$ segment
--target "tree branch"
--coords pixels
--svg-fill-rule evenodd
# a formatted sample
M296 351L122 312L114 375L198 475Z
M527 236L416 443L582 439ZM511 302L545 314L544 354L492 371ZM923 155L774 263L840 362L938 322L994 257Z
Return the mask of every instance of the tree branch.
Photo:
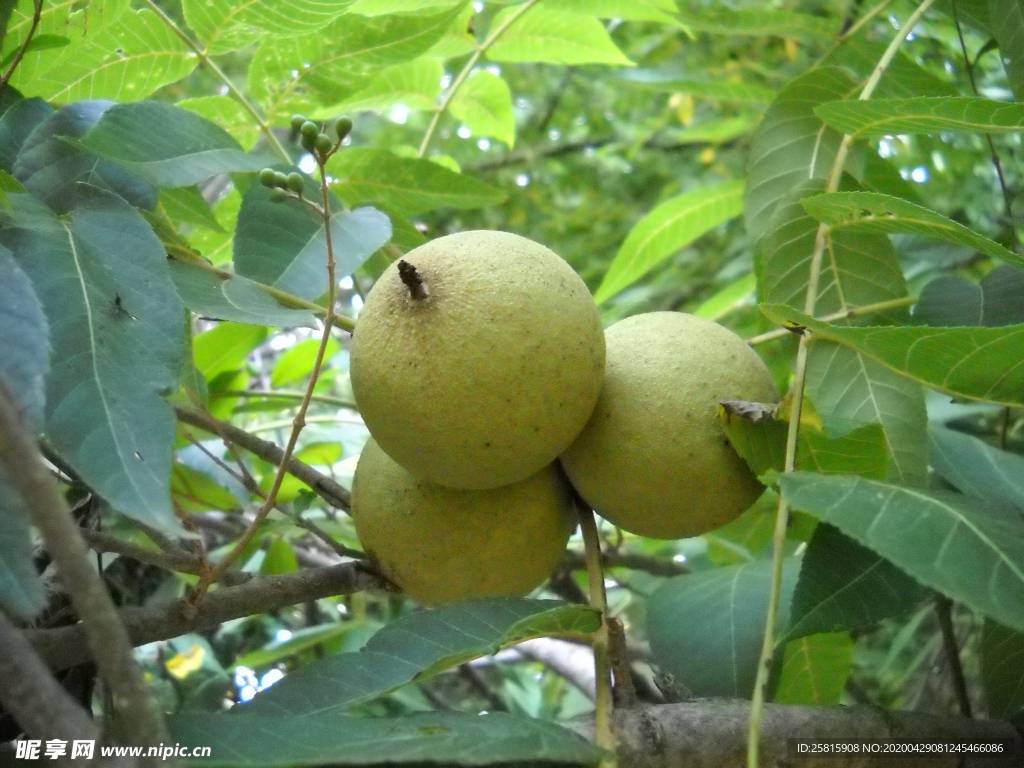
M94 740L98 738L98 729L88 714L54 678L52 674L20 631L16 628L0 613L0 668L0 702L27 734L37 739Z
M227 422L217 420L206 414L196 410L178 406L175 410L179 420L227 440L249 451L258 457L279 466L284 456L284 451L274 443L263 440ZM304 482L315 492L331 505L346 511L350 510L350 496L348 491L338 483L309 466L293 457L289 457L286 466L287 471L295 477Z
M27 434L16 400L4 381L0 380L0 460L5 465L10 484L23 500L55 564L81 623L77 625L80 647L89 649L96 661L101 676L111 693L114 710L126 733L138 744L149 745L170 741L159 706L153 698L132 652L132 646L106 588L89 558L89 552L66 503L46 469L34 440Z
M185 615L186 599L145 607L124 607L117 612L132 644L136 646L181 635L193 631L211 628L230 620L271 611L312 600L367 590L394 591L390 584L364 563L347 562L334 566L304 570L286 575L254 578L243 585L224 588L208 593L190 618ZM85 645L83 626L79 624L55 629L25 631L26 636L49 666L57 670L77 665L91 659L90 649Z
M907 768L912 765L926 765L930 768L1012 768L1024 757L1024 738L1010 723L938 716L911 711L891 712L869 707L818 707L769 704L764 707L761 735L762 763L772 766L804 766L808 768ZM668 766L691 766L695 768L742 768L750 705L748 701L699 699L682 703L615 710L615 724L621 742L618 751L620 768L664 768ZM908 760L906 754L862 756L832 755L794 760L788 756L788 739L840 739L982 742L1001 740L1012 742L1012 750L998 757L968 753ZM574 724L573 729L592 739L592 722Z
M655 557L638 553L626 552L604 551L602 555L602 563L605 568L614 568L619 567L642 571L657 576L670 577L690 573L690 568L684 564L667 559ZM561 568L576 570L586 569L585 554L577 550L567 549L563 555L559 564Z

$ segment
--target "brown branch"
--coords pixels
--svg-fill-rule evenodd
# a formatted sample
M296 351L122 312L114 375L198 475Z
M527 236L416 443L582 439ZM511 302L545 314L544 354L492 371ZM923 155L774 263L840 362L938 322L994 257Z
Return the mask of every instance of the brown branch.
M59 492L23 422L16 400L7 385L0 379L0 460L6 467L12 488L22 498L43 538L47 550L53 559L80 621L78 641L82 649L88 648L95 659L101 676L112 695L114 712L121 722L125 734L138 744L145 745L170 741L159 706L153 698L132 652L132 646L107 590L89 558L89 552L64 498Z
M141 562L157 566L172 571L196 575L202 571L202 562L199 557L183 550L163 551L147 548L105 533L89 529L80 529L81 534L90 548L98 552L108 552L132 558Z
M961 660L959 648L953 625L952 614L953 602L943 594L935 593L935 609L942 636L944 650L951 675L953 687L961 714L965 717L972 718L973 714L965 676Z
M208 593L190 618L185 615L186 599L144 607L124 607L118 613L132 644L136 646L214 627L226 621L267 612L317 599L367 590L388 591L392 589L384 579L364 564L350 562L329 567L309 569L281 576L267 576L255 578L242 585L224 588ZM85 646L83 629L81 624L53 629L25 631L29 640L50 667L57 670L71 667L89 660L91 656L89 648Z
M263 440L229 423L215 419L208 415L196 410L178 406L175 410L179 420L223 438L247 450L260 458L279 466L284 456L284 451L274 443ZM287 471L295 477L308 485L315 492L331 505L346 511L350 508L350 496L348 491L335 481L295 458L290 456L286 464Z
M39 657L21 632L0 613L0 678L0 702L29 736L39 739L85 740L98 738L98 729L88 714L54 678L50 670Z
M642 571L657 576L670 577L690 573L690 568L684 564L668 559L655 557L638 553L613 551L605 550L602 554L602 563L605 568L614 568L619 567ZM586 568L584 554L578 550L568 549L562 556L559 566L564 569L581 570Z
M765 704L761 730L761 753L764 766L804 766L808 768L908 768L912 765L926 765L930 768L1008 768L1019 765L1024 753L1024 738L1009 722L974 720L952 716L943 717L911 711L892 712L868 707L820 707ZM700 699L681 703L615 710L615 724L621 742L618 750L619 768L663 768L667 766L692 766L696 768L744 768L746 732L750 705L748 701ZM963 753L909 760L906 755L817 755L813 759L788 757L788 739L846 739L907 740L917 743L938 741L985 742L1004 740L1012 743L1010 751L995 758L987 754ZM573 729L592 739L593 723L574 724Z
M34 0L34 6L31 24L25 39L19 48L7 71L3 75L0 79L0 96L5 91L8 84L16 69L19 65L31 42L40 22L42 9L42 0Z

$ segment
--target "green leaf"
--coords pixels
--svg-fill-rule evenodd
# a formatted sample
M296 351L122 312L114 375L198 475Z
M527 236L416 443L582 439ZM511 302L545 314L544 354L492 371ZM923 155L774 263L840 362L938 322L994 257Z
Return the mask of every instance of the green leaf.
M734 310L745 305L753 299L756 288L755 276L751 273L734 281L697 307L692 313L700 317L715 321L719 320Z
M655 591L648 602L648 633L654 658L658 665L688 687L698 697L749 697L753 689L763 640L771 571L770 560L757 560L743 565L723 567L672 578ZM789 607L799 568L798 558L787 558L784 565L778 624L782 632L788 625Z
M449 8L462 2L462 0L356 0L348 9L348 14L356 14L364 16L377 16L398 13L408 13L429 8Z
M327 241L322 216L294 197L276 203L272 198L272 191L260 184L252 184L244 196L236 225L233 257L237 273L304 299L314 299L327 291ZM370 206L348 211L333 198L331 221L332 248L336 265L336 278L341 279L351 274L391 238L391 224L386 215ZM304 176L306 199L318 200L320 195L319 184Z
M464 83L450 103L449 110L454 117L460 120L471 130L474 135L491 137L504 142L511 148L515 139L515 122L512 105L511 93L504 79L485 70L477 70Z
M842 692L852 669L852 661L855 643L846 632L841 633L819 634L794 640L786 645L779 683L773 701L779 704L825 706L838 704Z
M824 314L904 297L906 286L901 266L894 248L886 236L872 233L839 230L832 233L826 243L821 266L815 313ZM823 189L822 181L814 178L796 187L791 194L779 201L755 250L755 265L760 301L773 304L785 304L802 310L805 305L812 257L820 224L805 211L801 201L805 196ZM881 314L884 321L898 322L906 318L906 309L900 309Z
M362 631L366 631L367 627L354 621L342 621L332 624L323 624L305 628L294 631L289 639L282 641L273 640L263 648L238 655L232 668L247 667L254 669L264 668L302 652L345 637L351 634L357 635Z
M0 119L0 168L8 172L12 171L18 154L27 138L36 127L53 115L54 109L41 99L34 98L20 100L5 111Z
M45 56L53 64L46 71L26 80L28 73L19 67L12 79L12 83L50 101L68 102L84 99L143 99L161 87L177 81L191 72L199 61L188 46L151 10L142 9L123 13L116 22L89 34L82 42L74 42L64 48L59 56Z
M172 278L182 300L188 308L202 316L239 323L284 327L298 326L316 328L316 322L310 310L288 307L269 294L266 286L239 275L225 275L188 262L172 260L168 264Z
M297 571L299 567L297 557L291 544L283 538L278 537L274 539L266 549L266 553L260 568L260 573L264 575L276 576Z
M404 158L384 150L370 149L348 149L337 154L328 162L328 173L337 180L334 190L349 206L367 202L382 202L401 215L409 216L440 208L468 209L500 204L507 197L504 193L473 178L452 171L428 160Z
M454 9L431 15L400 15L369 18L347 14L314 33L298 37L269 37L262 42L253 58L249 71L249 91L263 106L269 121L287 119L293 112L306 110L312 104L330 105L349 98L368 85L381 68L413 59L428 51L444 34L460 9ZM299 62L309 63L309 67L296 67Z
M224 231L196 186L192 186L161 190L158 200L158 206L171 222L200 227L214 231Z
M384 68L373 77L367 86L344 101L330 108L332 112L371 110L381 112L398 103L406 104L410 109L429 110L434 108L440 91L440 84L444 71L439 60L421 57L413 60Z
M845 327L814 320L790 308L777 305L762 305L762 312L778 323L794 323L810 329L817 338L830 340L860 352L905 377L956 396L1010 405L1024 404L1024 368L1021 364L1021 350L1024 343L1024 324L997 328L863 327Z
M906 133L937 133L943 131L956 131L984 133L1015 132L1024 127L1024 104L1000 102L978 97L919 97L904 99L881 99L834 101L821 104L814 111L826 124L839 131L857 137L880 137L891 134Z
M996 448L977 438L946 428L934 425L929 428L930 462L936 473L963 493L995 503L1012 506L1024 512L1024 457Z
M865 630L883 619L903 616L911 612L926 596L926 591L916 581L890 562L842 533L836 527L821 522L815 529L802 560L801 572L794 591L791 610L791 624L783 641L820 633Z
M387 625L371 639L361 652L341 654L315 662L295 671L271 688L256 695L239 713L280 716L311 715L334 712L394 690L414 680L420 680L481 656L496 653L500 648L540 636L554 634L578 635L596 631L599 619L591 608L556 601L497 598L454 603L437 609L415 612Z
M633 227L610 266L594 298L599 304L635 282L670 256L715 227L742 213L743 182L735 181L689 191L662 203L647 214Z
M175 106L192 112L219 126L230 134L244 150L248 151L253 148L261 134L259 126L255 124L251 115L246 112L239 102L229 96L213 95L186 99L176 102Z
M13 227L0 234L34 284L51 328L50 360L52 368L46 389L46 434L59 455L115 509L150 526L178 535L182 533L170 503L169 480L174 427L172 408L160 396L177 390L183 352L183 308L168 275L165 250L143 217L120 197L87 185L80 185L77 207L66 220L55 218L39 203L23 195L11 195L16 200Z
M762 236L778 202L806 179L825 179L829 174L842 137L835 131L827 129L815 113L815 107L824 102L846 97L855 92L857 85L846 70L838 67L819 67L790 81L780 92L768 110L751 144L747 168L747 185L744 198L747 229L753 241Z
M259 0L245 0L241 2L234 0L182 0L182 9L184 17L190 29L196 33L197 40L204 46L204 54L211 55L222 54L248 45L255 42L267 34L265 30L250 24L243 24L240 17L248 6L259 2Z
M24 53L62 48L70 43L69 38L60 35L46 34L40 34L34 36L24 50ZM0 68L6 69L13 60L17 54L17 50L13 50L0 61Z
M156 199L155 193L142 179L106 160L98 158L64 141L62 137L82 137L112 104L100 101L84 101L65 106L35 127L25 140L14 164L12 173L25 187L27 191L42 200L59 214L70 212L83 193L80 182L112 191L137 207L149 209L155 205Z
M223 265L231 262L234 243L234 233L243 196L233 187L226 195L214 204L211 209L223 231L196 231L189 236L190 245L195 252L215 265Z
M241 511L241 505L232 493L202 472L177 462L172 468L171 489L176 502L185 510L189 512L228 511Z
M571 731L537 719L505 713L490 713L483 717L449 712L431 712L392 718L339 717L335 715L293 717L220 714L179 714L168 717L173 740L182 743L210 745L211 757L190 760L197 765L230 768L283 768L287 766L428 764L478 766L507 762L528 765L596 765L606 754Z
M280 387L304 379L312 373L321 340L313 338L298 343L289 348L278 358L271 372L271 387ZM324 356L325 363L341 349L337 341L330 338Z
M692 31L718 34L763 37L767 35L786 37L819 38L833 40L838 32L836 22L828 19L787 10L770 10L766 9L736 10L713 6L702 8L698 11L680 10L676 16Z
M239 144L222 128L192 112L155 101L142 101L115 105L105 111L97 123L79 142L85 148L120 165L158 187L185 187L204 181L214 175L234 171L258 171L265 165L265 159L244 153Z
M488 59L500 62L537 62L566 65L601 64L632 66L632 62L615 45L602 23L595 18L549 9L542 4L531 8L509 26L486 52ZM491 28L495 29L504 24L509 17L520 12L520 8L510 7L499 12L491 21Z
M474 52L478 46L471 30L471 19L477 14L472 4L464 4L437 42L426 52L425 56L443 60L465 55ZM394 0L399 3L403 0Z
M806 392L830 434L843 434L863 425L882 424L889 460L887 479L907 485L924 485L927 477L926 414L923 391L919 385L904 378L855 350L818 339L811 347L806 378Z
M696 79L682 72L647 68L622 70L614 74L614 80L650 90L685 93L689 93L695 96L744 103L769 104L776 98L776 92L763 86L732 79L722 79L716 80Z
M989 5L990 17L999 20L998 24L993 25L992 32L999 45L999 50L1009 83L1018 100L1024 100L1024 7L1016 0L990 0Z
M1024 630L1024 521L1017 510L993 505L958 494L901 487L857 478L797 472L781 476L780 483L783 493L795 508L815 515L886 558L922 583L1013 629Z
M940 275L928 283L922 290L914 310L913 318L915 323L939 327L962 326L979 326L996 327L1024 323L1024 271L1008 265L1003 265L986 274L977 284L956 275L946 274Z
M910 202L886 195L870 192L834 192L805 198L800 202L814 218L831 226L833 231L848 231L884 234L914 234L931 237L974 249L979 252L1018 266L1024 266L1024 258L997 243L946 217Z
M959 92L954 86L940 79L922 67L909 55L901 49L891 61L873 94L875 99L907 98L921 96L956 96ZM885 53L887 46L885 42L868 40L862 36L855 36L844 40L842 44L834 47L833 51L825 60L825 64L845 67L855 72L862 83L868 79ZM964 0L957 0L958 4Z
M675 16L677 9L675 3L670 0L545 0L544 6L559 12L574 13L606 19L619 19L625 21L652 21L681 27L685 26Z
M980 653L982 684L988 717L1002 719L1015 718L1024 708L1024 633L1009 629L990 619L986 619L982 633Z
M319 442L309 444L295 453L297 459L309 464L329 467L341 460L343 454L341 444L334 442Z
M42 306L28 277L18 266L8 249L0 245L0 326L5 330L0 336L0 380L15 397L21 409L27 416L26 422L34 432L42 425L45 402L44 378L48 367L48 325ZM30 621L46 603L44 589L35 569L28 511L6 476L4 470L0 469L0 609L23 621Z
M267 338L267 328L224 322L212 329L196 336L193 341L193 358L195 367L210 381L222 373L242 368L248 355Z

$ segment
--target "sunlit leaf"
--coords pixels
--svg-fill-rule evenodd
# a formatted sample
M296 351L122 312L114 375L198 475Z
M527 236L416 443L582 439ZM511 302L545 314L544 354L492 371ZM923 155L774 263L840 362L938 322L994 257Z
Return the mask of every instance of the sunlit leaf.
M202 195L194 185L176 188L162 190L158 199L159 208L173 223L195 226L215 231L223 231Z
M896 486L858 478L797 472L784 475L779 479L784 494L796 509L812 513L887 559L924 584L1012 628L1024 630L1024 520L1016 509L992 505L960 494Z
M253 119L236 100L228 96L214 95L186 99L176 102L175 106L195 113L219 126L230 134L244 150L248 151L252 149L260 135L260 129Z
M633 228L618 252L595 295L595 301L601 303L638 280L670 256L713 228L742 213L743 182L727 182L715 186L693 190L666 201L644 216Z
M676 4L670 0L545 0L545 6L557 11L580 14L608 19L612 18L633 21L652 21L679 26L685 26L674 16L677 9Z
M698 10L680 10L676 15L691 31L731 35L747 35L761 37L768 35L833 39L837 32L837 23L828 19L788 10L753 9L735 10L719 6L706 6Z
M354 112L364 110L382 111L400 102L411 109L429 110L435 107L444 68L438 60L422 57L414 60L384 68L371 79L367 86L339 104L332 106L331 111L335 113L342 111Z
M267 335L267 328L223 322L210 330L196 336L193 341L193 357L195 366L209 381L222 373L240 368L251 352L264 341Z
M405 158L383 150L359 148L339 152L329 161L328 172L336 181L333 190L349 205L380 201L402 215L412 215L439 208L475 208L502 203L506 197L504 193L470 176L456 173L428 160Z
M504 79L485 70L479 70L468 78L452 100L449 106L452 115L463 122L475 135L492 137L504 142L511 148L515 139L515 122L510 91Z
M633 65L631 61L619 50L600 21L595 18L546 8L543 3L529 9L513 22L487 51L487 57L494 61L523 62L538 62L569 65L590 64ZM520 8L510 7L499 12L491 22L492 30L504 24L509 17L520 12Z
M654 69L627 69L616 73L615 79L646 89L676 93L689 93L695 96L744 103L769 104L776 96L776 92L763 86L738 80L726 79L711 80L694 78L685 73Z
M846 632L838 633L818 634L791 641L786 645L780 679L773 701L780 704L826 706L838 704L840 697L850 673L855 643Z
M292 346L280 355L271 372L271 387L280 387L304 379L312 373L320 345L320 339L308 339ZM336 339L330 338L323 358L325 363L341 349Z

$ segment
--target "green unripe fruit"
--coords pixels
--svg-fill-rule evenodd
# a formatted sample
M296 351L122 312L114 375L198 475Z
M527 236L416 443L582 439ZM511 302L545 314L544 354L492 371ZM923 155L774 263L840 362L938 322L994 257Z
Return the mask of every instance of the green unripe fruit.
M300 136L300 144L304 150L310 153L314 153L315 147L316 137L310 137L304 134Z
M301 194L304 188L304 180L301 174L297 172L290 172L286 178L286 187L296 194Z
M335 130L339 142L344 140L351 131L353 126L352 120L345 116L338 118L335 124Z
M271 202L281 202L288 198L287 193L282 189L279 188L272 190L270 197Z
M274 186L282 188L287 188L287 174L279 171L274 173Z
M321 156L326 156L334 148L334 144L330 138L330 137L325 134L321 134L316 138L314 146L316 153Z
M416 248L385 271L368 296L358 318L352 339L350 372L355 396L368 430L384 451L409 471L431 481L456 488L492 488L525 479L545 467L567 448L587 421L597 398L604 372L604 340L598 311L584 283L566 262L544 246L513 234L494 231L471 231L443 237Z
M270 168L263 168L259 174L259 179L262 185L266 187L272 187L276 186L276 174L274 170Z
M457 490L433 484L413 476L388 457L371 439L367 443L357 465L353 485L351 514L362 546L386 576L420 603L433 605L460 599L524 595L542 583L561 556L575 524L569 489L553 464L520 483L488 490Z
M307 120L301 124L299 130L302 136L313 141L320 133L320 129L314 122Z
M290 122L291 128L297 132L301 131L302 126L307 120L304 116L297 114L293 115Z
M607 357L605 380L598 403L585 429L560 460L578 493L606 519L629 532L654 538L671 539L700 535L733 520L755 501L764 488L728 443L716 415L719 402L735 399L773 404L779 396L765 364L742 339L720 325L696 316L673 312L654 312L624 319L606 329Z

